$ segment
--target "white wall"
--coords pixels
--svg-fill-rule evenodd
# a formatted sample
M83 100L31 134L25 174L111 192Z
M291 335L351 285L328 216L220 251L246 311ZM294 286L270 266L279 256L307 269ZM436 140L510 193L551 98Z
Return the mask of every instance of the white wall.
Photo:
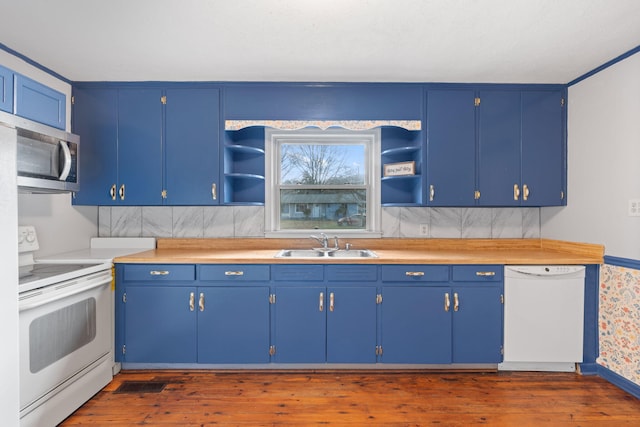
M541 215L541 237L604 244L606 255L640 260L640 217L629 217L628 213L628 199L640 199L640 52L570 87L568 97L568 206L563 208L543 208Z

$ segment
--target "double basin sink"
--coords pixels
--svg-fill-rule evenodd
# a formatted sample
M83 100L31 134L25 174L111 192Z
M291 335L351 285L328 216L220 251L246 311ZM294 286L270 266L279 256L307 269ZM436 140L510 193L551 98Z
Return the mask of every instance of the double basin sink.
M377 255L373 251L364 249L349 249L316 248L312 249L284 249L279 251L275 256L275 258L377 258Z

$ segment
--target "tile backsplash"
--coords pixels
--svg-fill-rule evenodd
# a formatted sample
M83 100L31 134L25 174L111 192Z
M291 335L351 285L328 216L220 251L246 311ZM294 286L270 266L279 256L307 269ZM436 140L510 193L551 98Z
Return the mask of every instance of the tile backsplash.
M264 206L179 207L148 207L99 207L99 237L146 237L183 238L264 237ZM394 238L540 238L540 208L437 208L415 207L388 207L382 209L381 221L383 237ZM427 236L420 234L422 225L427 225Z

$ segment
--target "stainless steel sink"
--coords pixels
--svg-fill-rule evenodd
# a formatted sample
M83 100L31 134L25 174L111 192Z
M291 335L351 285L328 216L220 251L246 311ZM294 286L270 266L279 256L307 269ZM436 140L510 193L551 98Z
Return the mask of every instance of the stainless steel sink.
M367 250L356 250L328 249L321 248L317 249L285 249L278 252L274 258L353 258L377 258L377 255L373 251Z

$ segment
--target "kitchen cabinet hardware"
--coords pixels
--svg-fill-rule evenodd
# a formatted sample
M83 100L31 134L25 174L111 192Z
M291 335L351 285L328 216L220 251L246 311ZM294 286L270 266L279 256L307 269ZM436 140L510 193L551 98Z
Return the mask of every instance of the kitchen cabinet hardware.
M520 190L518 184L514 184L513 189L513 197L515 201L519 200L520 194Z
M322 312L324 311L324 293L322 292L320 292L319 297L319 311Z
M329 296L329 311L332 312L334 311L335 297L334 293L332 291Z
M225 271L225 276L242 276L244 275L244 271L237 270L239 271Z
M474 198L475 200L479 200L481 196L481 195L480 191L476 190L475 192L474 190Z
M167 270L152 270L148 273L152 276L166 276L170 274L171 273Z
M444 298L444 309L447 313L450 309L450 298L449 293L445 293Z
M425 275L425 273L421 271L408 271L404 274L407 276L412 277L421 277Z
M216 183L212 183L211 188L211 192L212 200L217 200L217 187Z
M198 306L199 304L199 309L202 313L205 309L205 298L204 293L200 293L199 297L199 301Z
M122 184L119 189L119 194L120 200L124 201L125 199L125 184Z
M527 184L524 184L523 187L523 200L526 201L529 199L529 188Z
M429 188L429 201L433 201L434 199L435 194L435 190L434 185L430 185Z
M453 295L454 303L454 312L457 312L459 309L459 297L457 292L456 291Z
M376 297L376 303L377 305L382 304L383 300L383 298L382 294L377 294Z
M109 191L112 200L115 201L116 199L116 184L113 184L110 189L110 193Z
M195 294L194 292L190 292L189 299L189 308L192 313L195 309Z
M491 277L496 275L495 271L477 271L476 274L476 276L483 277Z

